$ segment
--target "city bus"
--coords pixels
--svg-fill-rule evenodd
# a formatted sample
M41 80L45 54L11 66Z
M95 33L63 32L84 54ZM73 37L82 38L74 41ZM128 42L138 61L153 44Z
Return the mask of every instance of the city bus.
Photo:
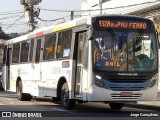
M53 100L60 100L64 109L73 109L76 102L80 103L93 102L101 102L109 104L111 109L116 110L120 109L128 102L145 101L156 100L158 88L158 38L152 21L146 18L126 15L99 15L95 16L92 16L81 18L57 25L54 25L36 30L28 34L6 41L4 51L2 70L2 85L5 90L16 92L18 100L25 100L30 101L34 97L52 97Z

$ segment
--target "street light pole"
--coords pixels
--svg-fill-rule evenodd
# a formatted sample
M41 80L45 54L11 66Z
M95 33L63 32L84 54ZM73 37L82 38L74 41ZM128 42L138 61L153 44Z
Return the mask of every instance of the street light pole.
M74 18L74 11L71 11L71 20L75 19Z
M102 1L104 0L99 0L100 13L101 15L102 13Z

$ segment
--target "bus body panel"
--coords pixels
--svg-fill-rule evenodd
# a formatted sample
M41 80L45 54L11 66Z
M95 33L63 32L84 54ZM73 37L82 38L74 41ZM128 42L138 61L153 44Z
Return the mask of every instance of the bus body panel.
M60 78L63 77L65 78L69 86L69 89L71 89L70 83L73 81L71 81L72 79L72 60L66 60L68 61L70 65L69 68L62 68L62 64L64 61L63 59L60 63L60 61L55 61L45 62L41 63L41 72L38 64L32 64L34 63L28 64L16 65L12 65L10 66L11 74L11 86L10 90L16 92L16 82L18 77L20 77L22 81L23 91L25 93L29 93L34 96L42 96L40 97L47 96L51 96L56 97L57 89L57 85ZM36 77L36 76L40 76L41 77ZM38 69L35 69L36 68Z
M8 67L6 66L2 66L2 74L3 72L2 77L2 82L1 80L2 84L2 88L3 86L4 90L8 90L6 88L7 82L6 84L8 77L6 75L8 74L7 69L8 71Z
M156 100L157 96L157 90L158 88L156 84L155 86L151 88L146 90L136 91L115 91L109 90L102 88L97 87L95 84L93 85L89 88L89 93L87 94L88 100L89 101L104 101L108 102L113 101L111 102L116 101L114 102L119 101L123 101L127 102L132 101L147 101ZM132 92L132 96L127 96L129 97L125 96L126 97L121 96L121 92Z
M82 90L81 88L82 92L82 97L83 101L87 101L88 85L88 71L85 69L83 69L83 73L82 82Z

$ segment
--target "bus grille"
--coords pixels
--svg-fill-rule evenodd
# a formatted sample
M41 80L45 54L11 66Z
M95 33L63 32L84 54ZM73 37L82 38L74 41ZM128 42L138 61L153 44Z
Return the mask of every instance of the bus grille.
M133 92L132 96L121 96L121 94L116 93L112 93L114 94L111 94L111 97L114 99L121 99L119 100L126 99L124 100L129 99L139 99L142 95L143 94L139 94L135 93L135 95Z
M120 76L122 77L109 76L108 77L104 77L104 79L110 82L116 82L114 83L119 82L117 83L122 82L128 83L126 82L130 83L135 82L133 83L137 82L135 83L141 83L146 81L147 80L149 79L145 76L141 76L131 77L124 77Z

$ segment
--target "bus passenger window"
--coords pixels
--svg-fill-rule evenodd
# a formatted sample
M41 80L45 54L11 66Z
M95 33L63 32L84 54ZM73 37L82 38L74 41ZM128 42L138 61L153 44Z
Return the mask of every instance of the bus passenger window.
M12 57L12 63L19 63L19 55L20 47L20 43L15 43L17 44L13 44L13 48Z
M45 36L44 50L43 53L43 60L47 60L54 59L55 46L56 40L56 34L52 34Z
M40 58L41 48L41 39L38 39L37 42L36 53L35 62L40 62Z
M72 30L67 30L69 31L60 32L58 35L58 41L56 53L56 58L63 58L71 56L70 55L71 44L72 34Z
M24 41L26 42L22 42L21 45L21 51L20 58L20 62L28 62L28 59L29 47L30 42L28 41Z
M30 45L30 49L29 58L29 62L32 62L33 56L33 52L34 44L34 40L31 40Z

